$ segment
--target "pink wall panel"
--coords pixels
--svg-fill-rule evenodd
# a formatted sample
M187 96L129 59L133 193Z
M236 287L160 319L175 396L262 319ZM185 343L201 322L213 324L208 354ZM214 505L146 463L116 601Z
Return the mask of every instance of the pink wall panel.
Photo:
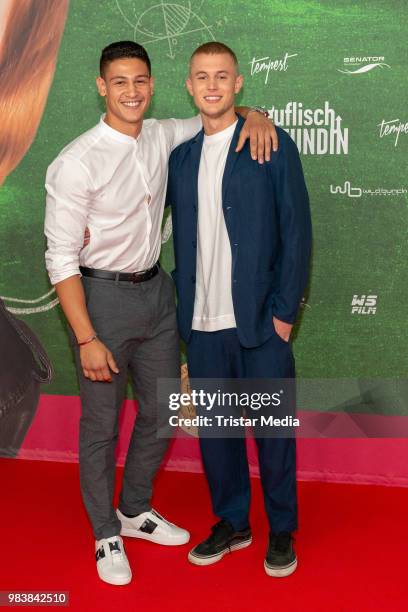
M398 486L408 486L408 438L299 438L298 443L298 477L302 480L365 483ZM75 462L77 458L78 447L77 442L80 411L80 399L75 396L62 396L42 395L36 418L27 435L19 456L26 459L33 459ZM172 443L165 464L166 469L197 472L202 471L197 439L181 432ZM120 436L117 453L118 465L123 465L136 407L135 402L127 400L121 415ZM258 475L255 443L251 438L248 442L248 454L252 473ZM390 419L401 420L401 432L405 427L406 417L386 417ZM310 413L304 413L306 419ZM400 422L393 424L396 428Z

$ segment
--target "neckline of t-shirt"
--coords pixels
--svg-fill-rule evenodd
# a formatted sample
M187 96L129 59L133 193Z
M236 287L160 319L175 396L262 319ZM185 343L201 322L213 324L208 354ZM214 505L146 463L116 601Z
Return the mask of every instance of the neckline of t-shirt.
M214 144L227 139L232 136L235 130L238 120L235 121L235 122L226 128L214 134L208 135L204 134L204 144Z

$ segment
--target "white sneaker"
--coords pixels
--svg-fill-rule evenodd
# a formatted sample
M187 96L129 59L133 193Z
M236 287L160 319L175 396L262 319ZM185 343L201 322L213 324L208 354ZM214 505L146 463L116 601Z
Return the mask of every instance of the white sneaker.
M130 537L141 538L156 543L169 546L186 544L190 538L189 532L169 522L157 512L153 509L150 511L142 513L132 519L125 516L117 509L117 515L122 524L121 535Z
M113 536L113 537L97 540L95 544L96 553L97 569L100 579L110 584L117 585L124 585L129 583L132 578L132 574L127 557L125 553L122 538L119 536Z

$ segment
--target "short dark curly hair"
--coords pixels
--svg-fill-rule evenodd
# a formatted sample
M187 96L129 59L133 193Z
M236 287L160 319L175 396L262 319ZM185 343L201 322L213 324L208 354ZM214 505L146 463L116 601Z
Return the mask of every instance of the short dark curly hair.
M137 58L143 61L146 64L150 77L151 73L151 62L146 50L142 45L132 41L119 41L110 44L103 49L100 58L100 74L102 78L105 70L109 63L117 59L126 58Z

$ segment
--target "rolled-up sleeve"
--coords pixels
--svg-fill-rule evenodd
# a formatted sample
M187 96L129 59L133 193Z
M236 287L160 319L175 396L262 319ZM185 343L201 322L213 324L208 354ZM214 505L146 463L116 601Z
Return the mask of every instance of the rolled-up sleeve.
M45 233L47 240L47 248L45 256L47 270L52 284L54 285L74 275L80 275L79 264L79 254L83 246L84 236L92 194L92 186L90 176L86 168L79 159L67 157L59 157L49 166L46 177L46 193Z

